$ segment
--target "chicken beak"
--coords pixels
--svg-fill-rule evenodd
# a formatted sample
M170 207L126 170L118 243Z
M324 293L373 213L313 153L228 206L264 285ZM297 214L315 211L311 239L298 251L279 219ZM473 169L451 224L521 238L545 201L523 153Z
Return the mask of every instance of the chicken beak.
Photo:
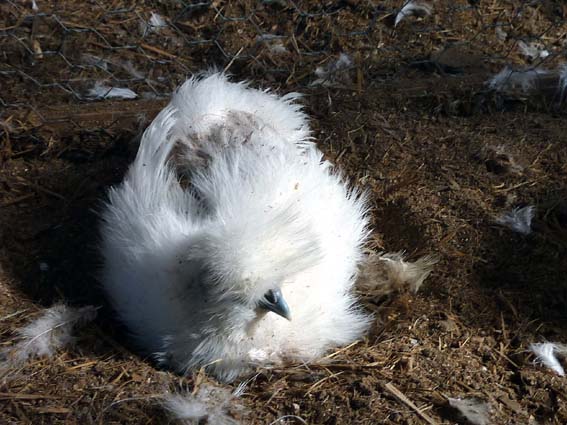
M291 321L291 313L288 305L279 289L275 289L273 290L269 290L264 296L258 303L259 307L277 314L282 317L290 321Z

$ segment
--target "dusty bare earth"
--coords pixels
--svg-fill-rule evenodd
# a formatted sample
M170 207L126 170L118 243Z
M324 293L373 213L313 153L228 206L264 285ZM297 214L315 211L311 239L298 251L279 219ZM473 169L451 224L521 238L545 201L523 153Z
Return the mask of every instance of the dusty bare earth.
M97 1L37 2L37 12L29 1L0 2L0 343L8 347L17 329L54 302L63 300L74 305L106 305L97 287L97 210L109 186L119 181L136 151L138 135L164 104L174 87L192 73L215 66L280 93L301 90L319 145L353 183L370 192L374 227L369 248L378 251L407 251L410 258L433 253L441 259L419 294L401 293L378 299L362 295L378 320L367 338L334 355L325 365L291 365L275 370L260 370L241 400L247 410L237 413L243 423L268 424L285 415L296 415L278 423L340 424L351 423L419 424L466 423L448 405L448 398L475 398L490 403L492 424L567 424L567 380L534 363L528 344L547 340L567 343L567 141L562 94L553 80L528 93L494 93L483 83L506 65L554 68L565 61L567 8L560 1L434 1L432 16L406 18L393 27L402 1L254 2ZM182 377L161 370L131 351L109 308L103 307L96 322L81 331L76 345L51 358L35 359L0 383L0 423L64 424L166 423L166 417L155 401L167 390L191 389L207 378L201 375ZM516 206L536 206L532 234L523 235L496 224L496 218ZM87 92L98 81L137 92L137 100L89 100ZM341 52L349 55L353 63L322 86L313 84L316 68L334 62ZM517 48L520 40L541 42L550 55L529 59ZM144 26L152 11L163 15L168 26L155 31ZM262 33L279 37L260 40Z

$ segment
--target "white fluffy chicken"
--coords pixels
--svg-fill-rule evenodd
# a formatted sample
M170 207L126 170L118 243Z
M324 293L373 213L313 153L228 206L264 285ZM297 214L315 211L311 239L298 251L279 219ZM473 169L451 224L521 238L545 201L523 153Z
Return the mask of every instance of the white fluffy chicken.
M364 197L347 185L310 139L307 117L296 103L299 94L292 93L282 97L229 81L223 74L217 73L187 80L143 134L139 151L122 184L112 189L103 214L102 249L105 262L103 284L110 301L142 350L182 373L204 366L221 380L230 381L257 365L275 364L288 360L311 361L330 348L346 344L363 335L371 320L360 308L352 291L368 229Z

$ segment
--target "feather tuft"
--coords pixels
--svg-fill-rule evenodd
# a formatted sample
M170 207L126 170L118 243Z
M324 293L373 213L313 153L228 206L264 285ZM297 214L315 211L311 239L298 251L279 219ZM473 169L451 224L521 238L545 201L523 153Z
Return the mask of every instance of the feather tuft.
M565 92L567 88L567 63L560 65L558 73L559 75L559 83L560 99L561 103L565 98Z
M560 376L565 376L565 372L563 367L560 363L555 354L557 352L561 353L567 351L562 345L554 343L544 342L546 343L532 343L530 346L530 350L535 354L536 358L535 362L543 364L544 366L558 374Z
M45 356L52 357L56 352L65 347L73 344L75 340L74 331L79 327L95 319L97 312L97 308L90 306L78 308L73 308L62 304L58 304L46 310L42 315L32 322L18 331L20 341L4 353L8 363L13 366L20 365L30 358Z
M507 65L504 69L490 79L487 83L489 89L502 93L507 93L520 92L523 94L528 94L536 89L538 80L542 77L549 75L551 71L540 68L533 68L522 70L515 70Z
M162 16L155 12L151 12L150 18L148 21L142 20L139 25L139 29L142 36L143 37L149 34L154 33L159 33L162 29L167 27L168 25L166 21Z
M489 403L472 398L467 398L463 399L459 398L448 398L449 405L460 413L463 418L473 425L487 425L491 423L490 418L490 407Z
M358 283L358 288L363 291L373 292L377 290L385 294L408 287L414 293L418 291L425 280L433 270L433 266L439 261L435 256L424 256L413 262L406 261L403 251L396 253L383 253L370 255L361 270Z
M350 76L348 72L353 66L353 62L349 55L341 53L337 59L330 62L325 65L316 68L315 73L317 79L310 84L313 86L319 85L324 86L332 86L333 84L340 83L348 84L351 80Z
M515 232L525 235L530 234L532 230L531 227L531 223L534 216L535 210L535 206L527 206L522 208L515 208L496 219L496 222L501 225L509 228Z
M425 2L421 1L410 0L406 2L396 16L395 20L394 27L397 27L399 23L407 17L412 16L416 16L420 17L429 16L432 14L433 8L431 5Z
M204 423L213 425L235 425L240 423L229 414L229 410L242 410L242 406L234 400L233 394L226 389L206 384L200 386L197 392L182 394L169 394L164 397L161 404L164 409L168 412L171 418L184 424L197 424Z
M127 88L121 88L113 87L106 85L101 82L97 82L93 88L89 89L87 93L87 97L94 99L110 99L114 98L119 99L134 99L139 96L133 91Z
M534 60L539 58L544 59L550 55L549 51L545 49L543 45L540 43L535 42L531 42L527 43L521 40L518 43L518 47L521 53L529 59Z

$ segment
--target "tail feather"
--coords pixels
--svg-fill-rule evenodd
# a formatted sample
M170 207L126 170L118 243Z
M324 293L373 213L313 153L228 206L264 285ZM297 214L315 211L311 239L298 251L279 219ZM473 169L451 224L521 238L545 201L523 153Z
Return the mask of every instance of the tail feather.
M130 171L130 177L134 179L146 182L163 177L167 169L166 164L173 148L176 142L174 134L174 128L178 120L178 111L171 105L162 110L143 134L138 152L135 160ZM148 177L151 180L144 180Z

